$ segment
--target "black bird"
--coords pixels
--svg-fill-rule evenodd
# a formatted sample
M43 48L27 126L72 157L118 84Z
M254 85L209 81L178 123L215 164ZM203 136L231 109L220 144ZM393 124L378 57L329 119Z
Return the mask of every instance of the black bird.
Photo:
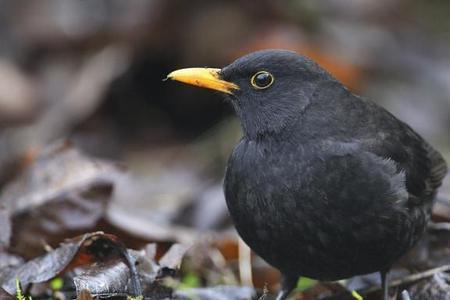
M324 281L332 281L378 271L381 275L384 300L388 297L387 273L394 262L416 243L424 231L430 217L431 209L437 190L448 170L443 157L409 126L378 105L355 95L309 58L287 50L263 50L243 56L222 69L194 68L178 70L169 74L167 78L220 91L227 96L242 124L243 137L234 149L227 166L224 184L226 202L238 232L243 239L255 252L282 273L282 286L276 300L284 300L295 286L300 275Z

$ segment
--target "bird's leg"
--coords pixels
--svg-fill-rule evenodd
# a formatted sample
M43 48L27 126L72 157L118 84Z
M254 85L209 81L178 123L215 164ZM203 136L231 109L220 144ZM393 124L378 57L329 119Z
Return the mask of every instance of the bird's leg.
M388 293L389 287L389 270L382 270L384 271L380 271L381 280L381 284L383 296L383 300L389 300L389 291Z
M295 287L296 285L298 280L298 276L286 275L282 275L281 285L281 289L278 294L276 298L276 300L285 300L289 294Z

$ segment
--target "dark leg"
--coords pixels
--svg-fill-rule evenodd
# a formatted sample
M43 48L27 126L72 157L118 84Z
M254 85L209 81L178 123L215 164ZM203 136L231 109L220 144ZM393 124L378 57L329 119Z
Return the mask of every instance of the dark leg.
M381 280L381 284L383 296L383 300L387 300L389 299L389 295L388 291L389 287L389 277L388 270L383 270L385 271L380 271Z
M298 276L286 275L282 275L281 285L281 289L276 298L276 300L285 300L289 294L296 286L298 280Z

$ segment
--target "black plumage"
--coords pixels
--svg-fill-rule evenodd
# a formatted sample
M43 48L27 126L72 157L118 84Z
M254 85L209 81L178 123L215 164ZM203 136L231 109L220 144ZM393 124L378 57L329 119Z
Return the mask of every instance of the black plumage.
M216 81L230 84L223 88L191 82L179 78L176 73L169 74L170 78L223 91L233 106L242 124L244 135L229 159L224 184L225 197L233 220L241 237L261 257L281 271L283 278L282 289L277 299L285 299L300 275L322 280L334 280L379 271L383 278L393 263L417 242L423 232L430 217L431 209L436 192L447 172L446 164L441 155L406 124L375 103L356 96L310 59L292 52L283 50L263 50L246 55L219 71L211 71Z

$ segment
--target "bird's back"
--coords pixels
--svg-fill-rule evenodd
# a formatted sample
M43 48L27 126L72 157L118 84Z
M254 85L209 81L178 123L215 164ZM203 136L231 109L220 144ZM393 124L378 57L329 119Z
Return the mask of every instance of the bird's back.
M399 120L384 108L368 100L363 99L353 94L337 82L326 82L317 88L321 90L320 96L316 98L309 112L305 114L303 120L295 131L297 135L296 140L311 139L328 140L337 142L357 144L361 150L368 151L382 158L392 160L395 164L399 172L405 172L405 182L411 205L417 204L421 205L433 198L447 172L447 165L441 154L437 151L408 125Z

